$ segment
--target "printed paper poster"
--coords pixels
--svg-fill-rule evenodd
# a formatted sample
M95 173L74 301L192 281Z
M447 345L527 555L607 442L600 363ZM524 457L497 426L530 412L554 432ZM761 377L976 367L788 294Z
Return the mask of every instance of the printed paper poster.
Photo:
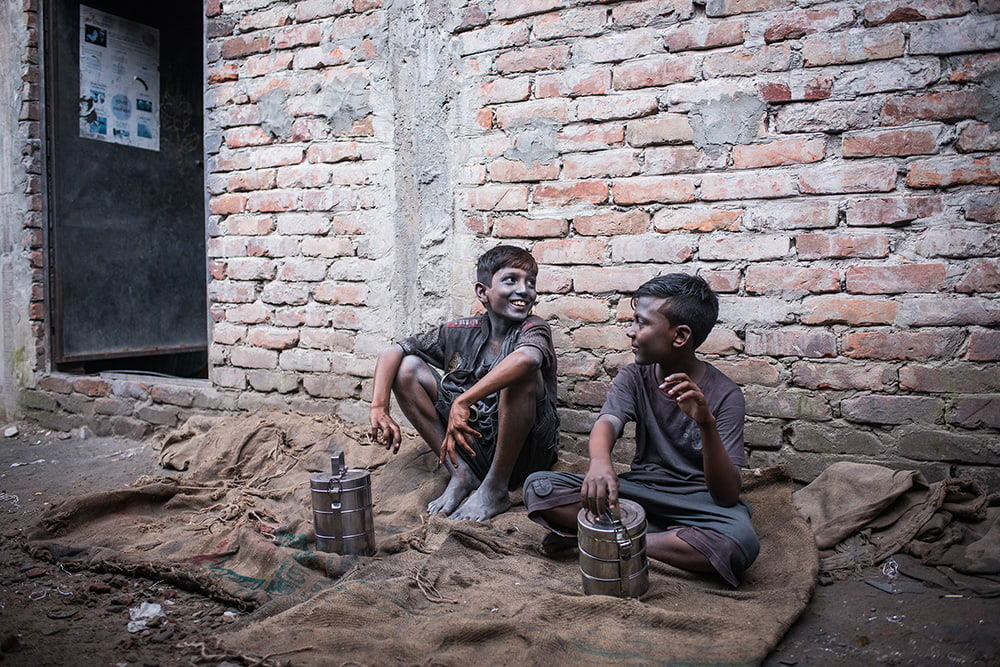
M159 151L160 136L159 83L159 30L82 5L80 11L80 137Z

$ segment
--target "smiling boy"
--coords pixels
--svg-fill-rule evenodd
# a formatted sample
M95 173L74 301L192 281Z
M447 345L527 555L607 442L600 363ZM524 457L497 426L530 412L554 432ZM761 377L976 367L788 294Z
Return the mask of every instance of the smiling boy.
M557 472L540 472L528 478L523 491L530 517L553 531L544 547L569 546L575 533L577 513L583 506L600 516L623 497L637 502L644 507L650 527L646 539L646 555L681 568L699 572L716 572L735 588L759 551L759 542L750 521L749 507L739 499L741 483L740 467L746 465L743 437L745 402L740 388L721 372L695 355L696 348L706 339L718 316L718 298L702 278L678 273L657 277L640 286L631 299L635 317L628 331L635 362L624 367L614 379L600 414L591 431L588 445L590 461L586 476ZM617 476L610 455L627 422L636 422L636 452L629 471Z
M556 411L556 361L550 325L530 312L536 301L537 263L527 250L503 244L484 253L478 260L475 294L486 310L482 315L447 322L434 329L394 343L381 353L376 363L370 421L375 441L397 453L401 442L401 430L390 414L390 396L395 395L402 412L450 472L450 480L442 495L428 504L429 513L444 513L455 519L485 520L510 508L509 489L518 487L529 473L550 468L557 458L559 417Z

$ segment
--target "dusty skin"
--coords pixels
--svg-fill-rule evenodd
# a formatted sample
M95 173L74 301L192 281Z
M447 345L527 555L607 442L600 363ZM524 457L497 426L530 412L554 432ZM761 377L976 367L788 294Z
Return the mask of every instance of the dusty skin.
M199 594L138 576L73 570L33 557L24 550L24 535L45 508L72 494L126 487L143 475L161 475L151 441L143 442L46 431L26 422L0 424L0 433L16 426L18 435L0 438L0 640L0 665L206 665L295 664L294 656L241 656L220 650L212 638L240 626L249 614ZM899 592L891 595L865 582L865 578L879 581L882 573L873 571L827 586L818 586L808 609L763 664L770 666L868 664L895 665L993 665L1000 657L994 640L1000 630L1000 598L949 597L945 592L914 581L896 582ZM130 610L143 608L158 604L163 614L147 621L147 628L129 633Z

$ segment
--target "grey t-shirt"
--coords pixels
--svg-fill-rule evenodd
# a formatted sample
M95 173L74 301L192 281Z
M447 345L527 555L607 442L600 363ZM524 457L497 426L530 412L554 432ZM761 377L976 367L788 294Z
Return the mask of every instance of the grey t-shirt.
M658 386L655 364L639 365L633 363L624 367L615 378L600 413L614 416L624 423L636 421L636 453L629 472L623 473L620 477L666 491L684 493L707 490L704 474L700 431L696 423L679 408L675 400L667 396ZM732 462L738 466L745 466L744 434L745 401L739 386L708 363L705 374L697 384L704 394L708 407L716 419L717 427L724 446Z

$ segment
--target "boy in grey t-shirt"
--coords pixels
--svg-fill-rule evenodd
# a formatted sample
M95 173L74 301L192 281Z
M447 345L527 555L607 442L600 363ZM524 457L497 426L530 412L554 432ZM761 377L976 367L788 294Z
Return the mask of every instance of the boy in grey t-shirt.
M544 471L528 477L523 490L530 517L556 533L547 542L559 542L558 535L568 537L576 533L576 516L581 506L601 515L623 497L637 502L644 507L650 527L646 543L647 555L678 567L698 572L716 572L734 587L759 553L759 542L750 522L750 508L739 498L741 482L740 467L746 465L743 443L745 404L741 390L734 382L695 354L696 348L706 339L718 316L718 298L701 277L670 273L644 283L633 295L634 321L628 332L635 360L616 375L589 439L590 466L586 476ZM630 470L618 477L612 467L611 453L627 422L636 422L636 452Z

